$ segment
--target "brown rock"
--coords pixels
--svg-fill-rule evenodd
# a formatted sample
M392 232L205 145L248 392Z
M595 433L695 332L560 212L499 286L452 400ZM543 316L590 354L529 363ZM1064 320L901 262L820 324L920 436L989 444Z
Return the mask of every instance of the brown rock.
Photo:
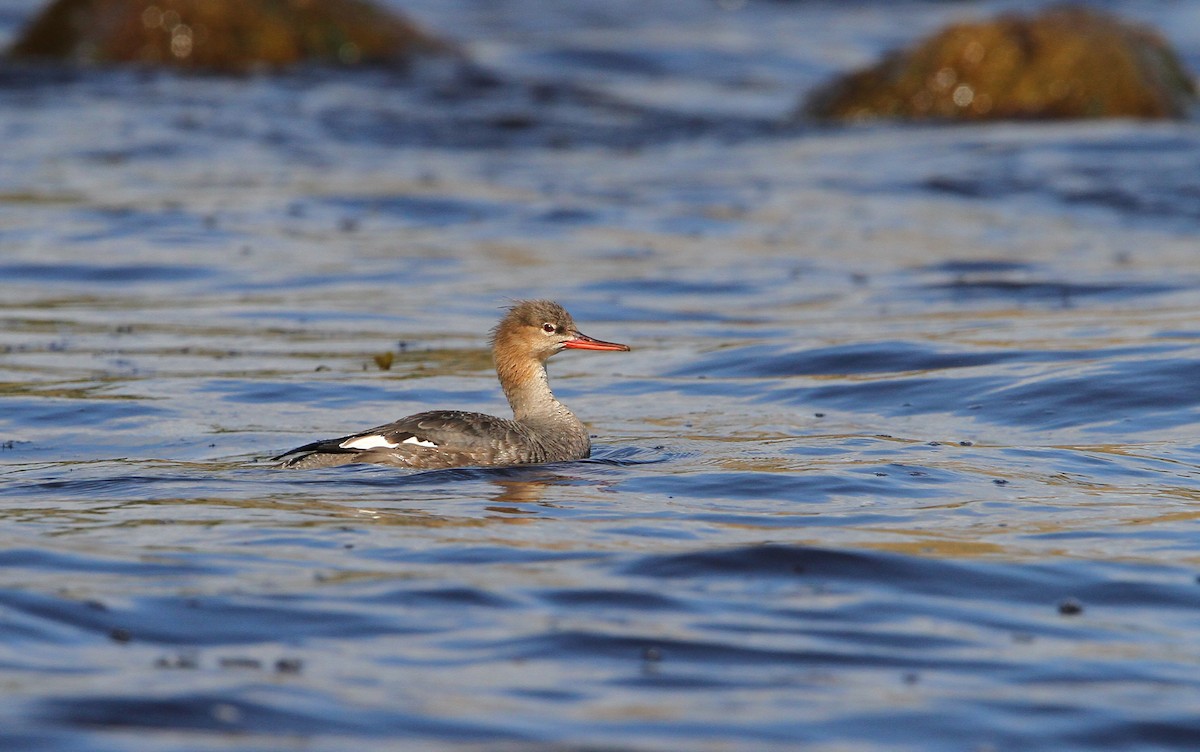
M851 120L890 118L918 120L1053 119L1113 117L1184 118L1196 97L1195 84L1175 53L1155 31L1100 12L1074 7L1056 7L1035 16L1004 15L987 22L954 24L906 51L892 53L874 67L845 75L814 92L803 105L804 114L820 119Z
M237 72L260 67L274 68L305 61L328 63L402 65L417 55L450 51L449 46L431 37L407 20L366 0L55 0L23 30L9 52L13 58L45 58L84 63L137 63L221 72Z

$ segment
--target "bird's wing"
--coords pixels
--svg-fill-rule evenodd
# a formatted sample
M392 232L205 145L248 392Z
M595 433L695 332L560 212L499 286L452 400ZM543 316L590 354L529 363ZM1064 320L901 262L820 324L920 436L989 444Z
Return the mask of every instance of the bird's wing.
M274 458L276 461L293 455L362 453L376 450L399 451L418 456L425 450L436 451L443 455L474 455L487 452L503 445L523 441L524 434L515 422L479 413L459 411L429 411L408 416L397 421L354 434L337 438L318 441L293 449Z

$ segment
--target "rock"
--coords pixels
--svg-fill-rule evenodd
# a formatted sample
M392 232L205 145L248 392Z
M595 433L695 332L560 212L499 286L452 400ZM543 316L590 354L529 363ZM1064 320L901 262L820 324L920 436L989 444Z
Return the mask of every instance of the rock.
M276 68L302 62L350 64L404 65L417 55L450 52L450 46L433 38L406 19L365 0L55 0L23 30L9 52L16 59L48 59L88 63L135 63L219 72L238 72L259 68Z
M804 104L803 114L825 120L861 120L883 118L922 120L1064 119L1109 117L1184 118L1197 97L1194 82L1175 53L1156 32L1103 13L1082 8L1056 7L1034 16L1003 15L987 22L953 24L908 50L889 54L876 66L846 75L815 91Z

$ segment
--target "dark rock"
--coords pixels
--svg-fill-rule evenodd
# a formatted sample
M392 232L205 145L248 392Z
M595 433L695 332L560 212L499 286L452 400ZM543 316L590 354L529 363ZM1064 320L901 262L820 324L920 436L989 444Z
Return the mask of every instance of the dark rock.
M874 67L845 75L814 92L806 101L802 113L814 118L832 120L860 120L886 118L921 120L1071 119L1108 117L1183 118L1197 98L1194 82L1175 53L1157 32L1098 11L1071 7L1055 7L1034 16L1003 15L986 22L954 24L905 51L892 53Z
M405 18L365 0L54 0L22 31L8 53L15 59L46 59L83 63L136 63L217 72L235 73L260 68L277 68L302 62L345 64L405 65L418 55L451 53L451 47L427 34Z

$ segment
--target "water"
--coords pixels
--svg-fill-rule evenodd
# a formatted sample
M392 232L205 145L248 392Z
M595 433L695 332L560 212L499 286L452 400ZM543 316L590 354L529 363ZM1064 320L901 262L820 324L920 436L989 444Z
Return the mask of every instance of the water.
M1200 298L1196 124L1103 123L818 129L788 120L801 90L959 14L984 15L1009 4L692 3L664 8L612 0L562 8L466 1L409 5L417 18L462 42L490 75L430 66L411 77L307 70L282 78L188 79L131 72L3 72L0 99L0 529L0 747L13 750L676 749L960 750L1195 749L1200 730L1199 444ZM556 466L407 473L372 466L280 473L266 459L292 446L433 406L504 412L485 338L508 298L557 298L592 336L632 344L633 353L566 353L551 362L552 384L595 433L593 459ZM1108 4L1162 28L1197 70L1200 18L1189 4ZM0 8L7 36L37 4L8 0Z

